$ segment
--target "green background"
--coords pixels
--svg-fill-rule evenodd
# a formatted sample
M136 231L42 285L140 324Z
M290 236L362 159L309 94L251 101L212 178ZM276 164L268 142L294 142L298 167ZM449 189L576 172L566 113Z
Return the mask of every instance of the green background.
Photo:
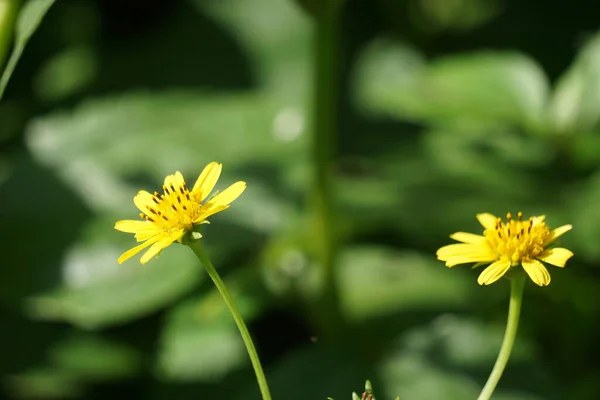
M337 50L338 108L330 184L336 247L333 285L328 285L315 251L320 245L309 194L314 191L313 125L315 21L307 10L291 0L122 0L57 0L24 51L0 105L0 394L13 399L111 398L176 399L258 399L259 394L243 344L221 300L190 250L175 244L144 266L135 258L120 266L115 259L134 244L133 237L113 230L114 221L138 216L131 199L139 189L158 190L165 176L179 169L191 183L210 160L224 163L218 190L237 180L246 180L249 189L225 212L214 216L204 230L206 248L249 322L275 399L348 399L371 379L378 399L425 400L475 399L493 364L504 329L509 287L506 279L485 288L476 284L478 271L462 265L450 270L434 257L436 249L451 242L447 235L457 231L481 232L476 213L546 215L551 228L570 222L574 227L560 242L576 254L563 270L550 266L552 284L544 289L527 283L519 333L513 354L494 400L600 399L599 333L600 281L600 36L597 32L600 5L594 1L440 0L347 0L342 6ZM334 296L321 296L322 286L338 288Z

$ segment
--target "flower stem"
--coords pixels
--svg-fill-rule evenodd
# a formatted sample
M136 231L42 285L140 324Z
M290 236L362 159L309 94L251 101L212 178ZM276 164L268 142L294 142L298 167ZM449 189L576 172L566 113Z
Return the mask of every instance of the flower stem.
M488 379L477 400L489 400L493 393L501 377L509 359L516 336L519 320L525 282L526 278L524 274L516 274L511 279L511 289L507 324L501 348L494 366Z
M261 365L260 360L246 325L240 313L234 303L229 292L221 278L205 252L200 241L190 242L186 243L194 252L204 266L208 274L217 288L227 306L236 324L244 342L252 364L263 400L271 400L269 388Z

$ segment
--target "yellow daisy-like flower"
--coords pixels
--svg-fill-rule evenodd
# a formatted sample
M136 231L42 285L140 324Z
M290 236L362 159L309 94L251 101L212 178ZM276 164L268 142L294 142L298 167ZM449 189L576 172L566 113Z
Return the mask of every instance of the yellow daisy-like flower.
M523 214L519 212L516 220L508 213L506 222L488 213L478 214L477 218L484 228L483 236L464 232L453 233L450 238L463 243L444 246L437 251L438 259L446 262L446 266L451 267L459 264L470 263L492 263L479 276L478 281L479 285L488 285L500 279L511 267L522 266L533 282L540 286L547 286L551 280L549 273L541 261L559 267L564 267L566 263L574 254L566 248L553 248L549 247L557 238L572 229L572 225L564 225L551 231L544 221L545 216L531 217L527 220L523 220Z
M122 263L149 246L151 246L141 258L140 263L144 264L174 242L181 242L185 233L191 231L197 224L208 223L207 218L214 214L229 208L229 204L239 197L246 187L246 183L241 181L235 183L222 192L215 195L203 204L213 189L221 173L222 165L216 162L212 162L206 166L190 192L182 175L178 170L175 174L166 176L163 187L164 194L156 193L152 194L142 190L134 198L134 203L141 212L140 217L145 221L133 220L123 220L116 222L115 229L127 233L134 233L137 242L145 242L125 252L119 257L118 262Z

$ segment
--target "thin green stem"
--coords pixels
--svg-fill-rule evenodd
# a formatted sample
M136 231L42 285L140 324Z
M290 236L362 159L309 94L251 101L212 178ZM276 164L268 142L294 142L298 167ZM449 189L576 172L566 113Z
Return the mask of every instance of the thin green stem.
M312 130L313 136L312 144L313 158L315 167L314 172L313 188L311 195L313 225L311 231L320 265L323 269L323 295L315 301L314 308L315 315L324 334L334 336L335 327L340 324L339 303L333 268L334 260L337 250L336 236L333 229L335 225L332 192L334 172L335 152L337 137L339 70L339 0L323 0L316 9L315 21L316 25L314 48L313 126Z
M263 400L271 400L269 388L261 365L260 360L252 340L251 336L241 315L234 303L229 292L212 263L204 251L200 241L191 242L185 242L194 252L204 266L208 274L217 288L227 306L237 326L247 350L253 367Z
M501 348L494 366L488 379L477 400L489 400L491 397L501 377L509 359L516 336L519 321L524 289L526 278L525 274L515 274L511 280L511 289L507 324Z
M14 26L18 9L19 8L20 0L0 0L0 70L3 68L5 60L11 45L12 39L14 35Z

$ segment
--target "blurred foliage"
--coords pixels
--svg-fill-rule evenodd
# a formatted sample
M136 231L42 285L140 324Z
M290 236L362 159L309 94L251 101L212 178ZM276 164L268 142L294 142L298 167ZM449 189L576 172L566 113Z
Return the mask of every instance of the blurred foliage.
M145 1L63 0L53 3L37 0L24 3L13 53L18 56L29 39L0 104L0 242L2 247L0 290L0 341L4 346L0 363L0 396L19 399L194 398L254 399L259 397L244 347L223 304L191 253L182 246L169 246L158 259L143 266L134 261L118 266L115 258L132 244L131 237L113 231L114 221L137 215L131 200L138 189L156 190L166 175L179 169L190 181L208 161L224 163L223 185L239 178L248 182L248 191L225 213L214 217L205 234L206 247L250 324L275 399L344 399L369 376L379 398L463 400L476 397L495 359L504 328L508 290L506 281L482 289L476 283L477 272L461 266L451 271L435 260L435 250L455 231L478 231L477 212L545 214L553 227L570 222L575 228L561 241L577 255L564 269L551 269L553 283L546 289L528 286L515 352L495 397L500 400L600 398L600 365L594 357L600 332L600 246L600 76L600 35L595 32L600 5L591 2L535 4L513 0L413 0L345 1L342 7L340 116L333 200L341 216L335 229L341 244L335 274L345 325L336 337L313 316L311 303L321 280L305 205L312 178L310 110L313 21L302 5L290 0L155 0Z

